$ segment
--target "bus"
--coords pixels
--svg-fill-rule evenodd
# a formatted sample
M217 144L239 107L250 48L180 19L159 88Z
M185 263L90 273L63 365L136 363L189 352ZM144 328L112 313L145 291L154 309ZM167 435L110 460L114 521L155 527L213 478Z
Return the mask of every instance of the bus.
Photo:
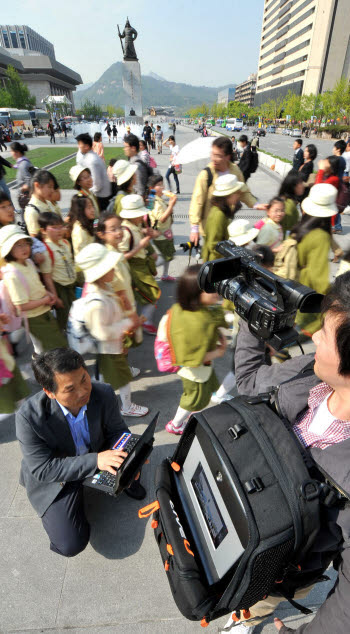
M13 108L0 108L0 123L6 127L10 124L12 125L14 133L19 133L25 128L32 130L32 121L28 110L25 110Z
M49 113L42 109L36 109L28 112L31 118L32 124L33 127L42 128L46 130L48 122L51 117L50 113Z
M227 122L227 129L234 131L241 131L243 128L243 119L233 118L228 118L226 124Z

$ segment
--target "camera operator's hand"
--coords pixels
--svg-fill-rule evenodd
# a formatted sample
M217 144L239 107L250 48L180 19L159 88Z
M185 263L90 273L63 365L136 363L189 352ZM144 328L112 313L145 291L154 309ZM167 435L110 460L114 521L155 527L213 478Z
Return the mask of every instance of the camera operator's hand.
M114 475L116 474L116 470L120 467L123 462L128 455L126 452L118 450L107 450L98 454L97 459L97 467L101 470L107 471Z

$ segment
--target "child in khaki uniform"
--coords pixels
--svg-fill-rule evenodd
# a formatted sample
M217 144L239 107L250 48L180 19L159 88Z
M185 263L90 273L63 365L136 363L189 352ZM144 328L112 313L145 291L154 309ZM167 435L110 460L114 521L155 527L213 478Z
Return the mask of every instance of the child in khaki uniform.
M29 202L25 209L24 216L25 222L30 236L35 237L38 233L40 229L38 221L40 213L47 211L54 211L50 201L53 195L55 183L53 176L46 170L38 170L35 174L32 181L32 194Z
M172 229L173 215L173 210L177 200L176 195L169 192L168 205L162 198L164 192L163 177L160 175L153 175L150 180L150 185L149 189L155 193L154 206L149 212L149 217L152 228L158 232L159 236L152 241L161 255L155 263L163 267L163 272L161 277L162 281L172 282L176 279L168 274L170 262L173 260L175 252Z

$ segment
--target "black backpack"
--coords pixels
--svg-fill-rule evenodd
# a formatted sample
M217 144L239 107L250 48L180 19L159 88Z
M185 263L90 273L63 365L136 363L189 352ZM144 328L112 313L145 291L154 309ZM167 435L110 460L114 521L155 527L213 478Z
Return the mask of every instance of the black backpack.
M309 614L310 610L293 602L295 587L302 587L300 564L316 538L320 525L321 490L331 490L332 494L328 499L328 505L339 504L340 493L312 478L305 462L305 452L294 434L262 397L251 398L242 396L192 416L177 446L172 458L165 459L157 469L155 481L156 501L138 512L140 517L146 517L153 513L152 525L174 599L181 613L190 620L199 621L204 626L212 620L234 611L238 620L241 609L245 618L249 619L249 608L272 592L283 596L302 611ZM188 523L175 480L180 472L195 437L206 437L223 465L222 472L233 480L246 516L249 538L242 555L218 582L209 585ZM331 558L322 570L318 570L315 578L310 583L320 579ZM294 589L289 579L294 578ZM235 522L234 512L230 519Z
M255 148L250 150L250 159L251 157L250 164L250 173L255 173L257 169L259 164L259 160L258 153Z

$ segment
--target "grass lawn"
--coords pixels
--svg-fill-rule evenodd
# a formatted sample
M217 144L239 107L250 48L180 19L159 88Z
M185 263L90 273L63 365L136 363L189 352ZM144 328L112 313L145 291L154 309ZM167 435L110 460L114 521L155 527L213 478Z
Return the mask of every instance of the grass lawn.
M44 148L38 148L33 150L29 150L26 154L27 158L31 161L34 166L41 168L63 158L72 154L75 150L74 148L62 147L50 147ZM5 181L8 182L16 179L16 171L9 168L5 168L6 172ZM12 163L16 162L11 158L6 159Z
M73 185L71 180L69 176L69 170L76 162L74 158L56 167L52 171L58 181L61 189L72 189ZM113 158L120 159L126 159L123 148L119 147L105 147L104 153L107 167L109 160Z

